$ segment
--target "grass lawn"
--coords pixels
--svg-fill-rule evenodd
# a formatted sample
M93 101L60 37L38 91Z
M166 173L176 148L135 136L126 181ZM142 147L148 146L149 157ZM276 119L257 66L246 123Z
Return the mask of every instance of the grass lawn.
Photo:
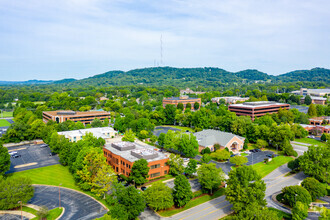
M3 111L4 112L0 113L0 117L5 117L3 118L9 117L13 117L13 112L9 112Z
M8 121L4 119L0 119L0 127L9 126L11 125Z
M288 213L282 211L271 207L268 208L271 210L277 212L278 217L281 219L289 220L292 219L292 215Z
M241 153L241 156L248 156L250 154L245 153Z
M224 195L225 188L221 188L212 195L204 195L188 202L185 206L181 208L177 208L168 210L164 210L158 211L158 215L159 214L164 217L168 217L176 214L201 204L213 199L221 196Z
M13 173L8 175L9 178L14 177L27 177L31 179L32 180L32 184L41 184L57 186L61 183L63 187L65 187L79 191L84 193L93 197L102 203L107 207L109 208L108 204L102 199L97 198L96 196L89 191L84 191L79 188L75 183L74 179L71 173L69 172L68 167L63 166L59 164L55 165L44 167L34 169L18 172Z
M179 129L183 132L187 132L185 131L188 130L191 132L195 132L193 131L195 130L189 127L176 126L172 125L162 125L162 127L171 127Z
M62 212L62 208L54 208L56 209L49 210L48 215L46 217L47 220L53 220L60 216ZM38 220L39 218L37 214L37 210L34 209L29 207L23 206L22 209L24 211L32 214L36 216L35 218L31 219L32 220ZM20 208L16 209L19 210L20 210Z
M173 176L168 174L163 177L157 180L158 179L155 180L151 180L153 181L148 182L144 185L149 186L150 186L157 182L161 182L171 179L176 178Z
M313 145L326 146L326 145L325 143L314 139L308 138L302 138L300 139L295 139L296 143L297 142L305 143Z
M280 166L287 163L292 160L293 160L293 158L285 156L279 156L274 158L273 157L272 161L271 161L266 164L264 162L260 162L253 165L252 166L257 172L258 173L263 177L264 177Z
M46 102L44 101L37 101L32 103L36 104L44 104Z

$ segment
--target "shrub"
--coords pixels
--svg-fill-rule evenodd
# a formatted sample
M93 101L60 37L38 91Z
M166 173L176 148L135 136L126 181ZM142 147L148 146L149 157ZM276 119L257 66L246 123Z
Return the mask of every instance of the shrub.
M293 171L298 170L300 167L299 163L300 157L297 158L288 162L288 166L287 164L288 168L289 168Z
M204 154L210 154L211 152L209 148L207 147L208 148L204 148L201 152L202 156Z
M218 161L224 161L229 159L230 157L230 153L228 151L224 150L217 150L217 151L210 154L210 156L214 159Z
M221 147L219 143L215 143L217 144L214 144L214 147L215 151L220 149L220 147Z
M201 159L200 162L203 163L209 163L211 160L212 159L210 155L208 154L204 154Z
M307 218L308 214L308 206L305 204L299 201L297 201L297 202L294 206L292 210L292 219L295 220L303 220Z
M203 194L201 190L197 190L199 191L195 191L193 194L193 198L195 198L201 196Z

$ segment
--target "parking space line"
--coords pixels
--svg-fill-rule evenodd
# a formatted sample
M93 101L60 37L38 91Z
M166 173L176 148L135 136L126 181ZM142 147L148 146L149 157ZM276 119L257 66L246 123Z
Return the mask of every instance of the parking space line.
M30 163L19 165L14 166L15 169L25 167L36 165L39 163L35 162L32 162L34 163Z

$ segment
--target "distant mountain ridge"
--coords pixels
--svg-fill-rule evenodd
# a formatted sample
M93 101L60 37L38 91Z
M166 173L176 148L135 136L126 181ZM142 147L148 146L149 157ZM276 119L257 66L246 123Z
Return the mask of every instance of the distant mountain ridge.
M180 87L200 85L205 87L210 86L216 87L221 86L228 86L232 84L238 85L242 83L253 83L262 81L267 82L286 82L309 81L322 81L320 82L330 83L330 70L323 68L314 68L310 70L298 70L275 76L253 69L249 69L236 72L230 72L223 69L211 67L197 68L185 68L163 67L152 67L150 68L134 69L126 72L122 71L111 71L86 78L78 80L74 79L66 79L55 81L51 81L33 80L17 82L0 81L0 85L20 85L43 84L62 84L68 86L83 86L87 85L96 86L116 86L139 85L139 84L156 86L167 85L178 86Z

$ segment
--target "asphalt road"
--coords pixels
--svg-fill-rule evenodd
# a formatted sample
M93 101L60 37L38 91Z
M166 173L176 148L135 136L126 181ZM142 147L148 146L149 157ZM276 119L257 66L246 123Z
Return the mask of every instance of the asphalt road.
M225 200L225 196L222 196L215 199L202 204L186 211L173 216L169 219L178 220L183 220L181 219L190 220L212 220L219 219L230 213L232 205L227 201ZM273 207L287 212L289 211L283 208L272 201L270 196L274 193L280 191L283 187L292 185L296 185L306 177L302 172L295 175L287 176L286 178L285 174L289 171L286 164L275 170L264 178L265 183L267 188L266 191L266 198L268 205L266 206Z
M21 146L9 147L8 150L9 152L16 151L22 157L15 158L11 157L11 163L10 170L6 173L11 173L21 171L37 168L48 166L52 165L59 164L59 159L57 155L52 156L48 156L51 151L49 147L45 147L41 148L40 145L23 145ZM22 167L18 167L16 166L21 166L29 164L34 164L34 165Z
M60 219L61 220L73 219L78 220L91 220L103 216L107 211L102 205L92 198L82 193L72 190L64 188L60 188L61 202L61 207L65 207L65 211L63 215ZM59 206L59 188L52 186L41 186L37 185L39 186L34 186L35 190L34 197L27 203L36 205L41 206L45 205L49 209L53 209Z
M21 220L21 216L20 215L6 214L0 214L0 220ZM23 216L23 220L27 220L29 219Z

